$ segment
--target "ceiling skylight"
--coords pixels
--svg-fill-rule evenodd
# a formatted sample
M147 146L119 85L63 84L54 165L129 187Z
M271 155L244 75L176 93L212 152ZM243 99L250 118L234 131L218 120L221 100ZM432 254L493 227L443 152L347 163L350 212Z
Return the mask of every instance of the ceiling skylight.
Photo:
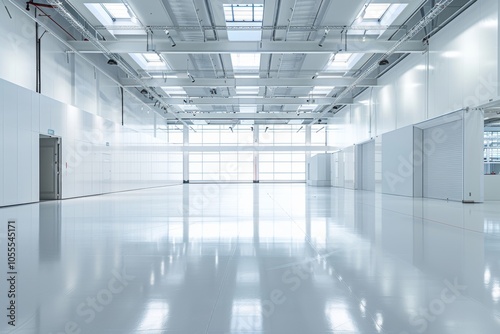
M158 54L154 53L144 53L142 54L145 59L148 63L156 63L161 62L163 61L161 57Z
M260 54L256 53L232 53L231 56L232 63L233 69L238 70L258 70L260 67Z
M257 86L238 86L237 85L236 90L237 95L257 95L259 91L259 87Z
M102 25L106 26L109 32L114 35L142 35L146 34L145 29L123 29L113 30L113 26L120 26L124 25L134 27L139 27L140 24L131 8L126 4L122 2L108 3L84 2L84 4L87 8L97 19Z
M326 95L330 93L335 87L333 86L315 86L310 92L309 94L314 95Z
M370 4L366 6L362 13L362 18L365 20L378 20L382 19L382 18L389 8L391 4L383 3L370 3Z
M256 113L257 111L257 106L255 105L240 105L239 108L241 113Z
M188 94L186 92L182 87L176 86L178 87L175 86L171 87L162 87L162 88L167 94L171 96L180 95L184 96Z
M227 35L229 41L260 41L262 36L263 4L224 4L224 11L226 24L228 28ZM231 29L232 26L238 26L238 29ZM250 29L240 29L246 26Z
M224 4L224 10L225 18L226 22L262 22L263 18L263 4Z
M122 3L101 3L102 6L111 18L112 20L123 19L132 19L133 15L131 10L130 9L126 4Z
M145 71L162 71L171 70L171 68L164 58L160 55L156 53L150 52L152 53L129 53L130 57Z
M336 53L338 54L333 54L330 59L330 62L345 63L349 61L352 56L352 53Z

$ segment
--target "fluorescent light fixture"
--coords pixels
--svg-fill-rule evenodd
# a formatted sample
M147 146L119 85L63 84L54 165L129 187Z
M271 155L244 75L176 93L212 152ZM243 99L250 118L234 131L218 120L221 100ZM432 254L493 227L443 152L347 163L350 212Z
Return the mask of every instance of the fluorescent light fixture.
M191 122L195 125L207 125L208 123L204 120L195 120L191 119Z
M231 53L231 57L233 69L238 70L258 70L260 67L260 54L258 53Z
M362 14L362 18L365 20L378 20L382 19L382 18L387 11L391 5L392 4L384 3L369 3L363 10Z
M240 120L240 124L243 125L252 125L254 124L254 120Z
M223 5L225 17L226 22L262 22L263 18L263 4L225 4Z
M303 124L304 120L305 119L291 119L293 120L289 120L287 124L292 125L299 125Z
M111 18L113 20L122 19L126 20L128 19L132 19L134 16L128 5L127 5L123 3L101 3L102 7L104 8Z

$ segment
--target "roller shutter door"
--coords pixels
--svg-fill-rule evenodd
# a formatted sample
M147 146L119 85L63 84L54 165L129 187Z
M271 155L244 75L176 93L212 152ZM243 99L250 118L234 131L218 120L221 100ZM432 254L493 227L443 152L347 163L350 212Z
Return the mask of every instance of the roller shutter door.
M423 196L428 198L443 199L462 201L463 197L463 131L462 120L455 121L423 130Z

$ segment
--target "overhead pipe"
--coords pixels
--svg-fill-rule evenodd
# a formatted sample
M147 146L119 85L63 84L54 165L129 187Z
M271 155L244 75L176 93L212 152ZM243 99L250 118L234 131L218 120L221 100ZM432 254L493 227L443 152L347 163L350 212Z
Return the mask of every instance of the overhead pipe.
M357 77L355 81L337 96L332 104L321 113L320 117L314 118L310 125L314 124L323 116L328 112L343 98L356 87L363 80L375 70L379 67L379 62L385 60L394 53L398 48L416 35L445 9L455 0L441 0L430 10L428 14L424 17L401 38L385 53L381 56L371 66L366 69Z
M26 4L26 10L30 11L30 5L31 5L38 8L40 7L49 8L56 8L54 7L56 6L42 3L36 3L33 1L27 1Z
M47 0L48 3L55 6L55 10L75 28L104 55L110 60L114 60L121 69L130 77L138 82L142 88L146 90L154 99L158 100L165 111L172 114L178 121L187 126L187 123L178 117L174 112L170 111L169 105L164 103L161 96L153 89L146 85L138 75L118 56L112 53L81 23L76 19L74 17L63 4L61 0ZM88 21L84 23L91 26ZM67 3L71 6L73 5Z

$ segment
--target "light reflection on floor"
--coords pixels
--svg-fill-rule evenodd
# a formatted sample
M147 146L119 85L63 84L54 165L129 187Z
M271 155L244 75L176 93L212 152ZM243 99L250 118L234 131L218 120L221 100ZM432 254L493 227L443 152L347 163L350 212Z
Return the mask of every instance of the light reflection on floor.
M371 192L308 187L302 184L280 184L200 185L192 184L0 209L1 267L6 276L6 224L11 217L17 220L18 266L16 328L7 325L4 314L0 327L2 333L215 333L435 333L500 334L500 207L497 203L471 204L390 196ZM8 300L3 290L0 294L1 308L5 310Z

